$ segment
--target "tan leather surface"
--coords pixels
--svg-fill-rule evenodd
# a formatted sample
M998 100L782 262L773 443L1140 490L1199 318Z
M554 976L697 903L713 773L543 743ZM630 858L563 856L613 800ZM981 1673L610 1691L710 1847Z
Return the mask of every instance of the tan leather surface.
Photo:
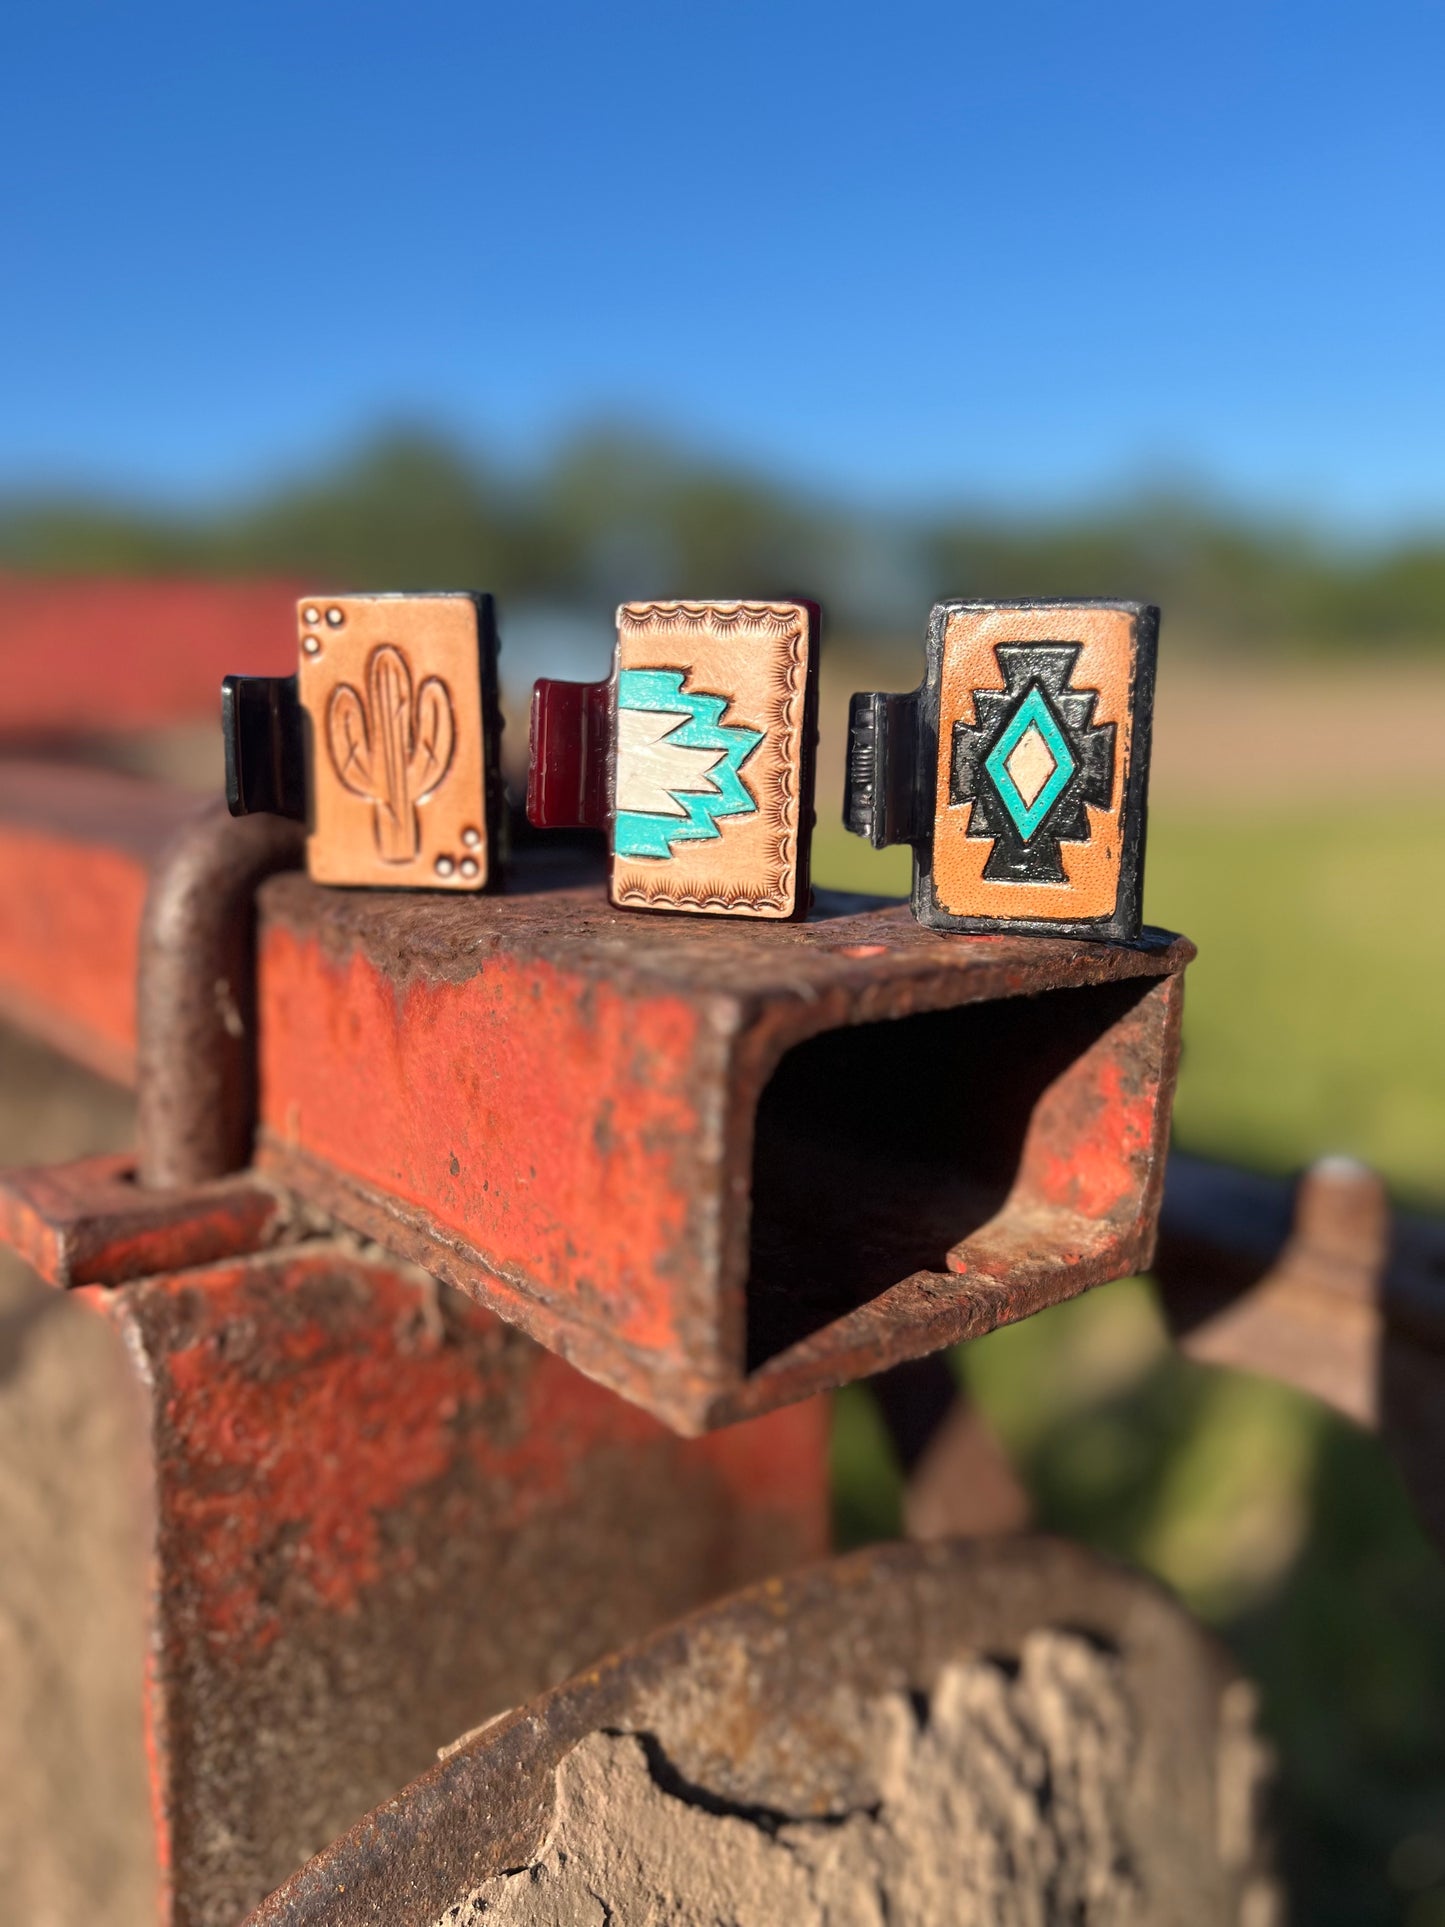
M1059 606L961 611L951 618L944 636L932 873L937 902L948 913L963 917L1079 920L1106 917L1115 909L1120 877L1122 807L1132 746L1129 698L1133 666L1133 617L1127 610ZM1056 884L984 880L983 871L993 847L991 839L966 837L973 805L949 803L952 733L956 721L977 722L972 691L1006 687L994 653L999 644L1049 642L1081 643L1082 649L1070 683L1073 688L1100 692L1093 721L1117 724L1113 796L1109 810L1088 809L1092 835L1087 843L1061 843L1060 851L1067 882Z
M618 670L669 669L686 671L684 690L731 698L722 721L766 732L739 773L758 806L754 815L719 819L719 838L676 845L671 859L613 857L611 895L618 905L789 917L797 905L801 803L800 797L810 639L807 608L796 603L627 603L618 612Z
M487 880L484 744L477 610L467 595L307 597L296 605L300 648L299 693L310 723L313 815L307 862L311 876L324 883L476 890Z

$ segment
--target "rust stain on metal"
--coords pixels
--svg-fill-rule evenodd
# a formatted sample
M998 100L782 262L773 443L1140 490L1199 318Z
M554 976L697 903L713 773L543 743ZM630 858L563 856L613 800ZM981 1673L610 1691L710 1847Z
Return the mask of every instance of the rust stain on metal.
M261 888L262 1167L333 1215L477 1297L594 1376L686 1431L701 1431L992 1327L1148 1260L1177 1049L1179 978L1191 946L1153 933L1137 946L936 935L893 908L834 902L808 924L704 927L684 919L631 918L608 907L600 883L469 903L327 893L297 876ZM974 1023L956 1089L924 1097L938 1109L930 1148L918 1091L940 1075L909 1041L907 1022L989 1004L1012 1040L1010 1060ZM818 1116L855 1103L864 1084L871 1116L897 1122L869 1168L838 1145L808 1161ZM764 1143L776 1072L829 1033L860 1040L793 1099L786 1132ZM946 1110L1006 1115L1012 1171L979 1139L957 1138L960 1169L937 1185L929 1172L958 1133ZM846 1217L875 1261L869 1284L837 1277L816 1228ZM758 1311L785 1279L818 1304L812 1326L761 1338ZM794 1167L808 1175L762 1210L756 1185ZM907 1258L907 1224L922 1209L937 1229L929 1249Z
M226 1927L375 1800L424 1767L456 1726L475 1723L726 1586L823 1551L827 1516L827 1415L815 1402L705 1442L684 1443L466 1300L408 1273L322 1241L78 1295L120 1326L150 1424L155 1539L148 1714L160 1854L169 1871L172 1927Z
M511 1249L529 1253L527 1289L564 1307L572 1293L627 1346L660 1352L678 1344L681 1308L649 1287L654 1276L684 1267L693 1236L692 1199L705 1193L707 1069L715 1045L698 1013L677 997L654 1000L640 1025L634 1003L602 983L584 997L548 963L491 956L468 988L413 980L395 989L354 955L343 969L283 931L267 935L262 1046L264 1105L274 1149L323 1160L344 1178L379 1179L401 1208L421 1207L485 1252L505 1277Z
M682 918L630 918L540 854L517 866L504 895L481 902L325 891L296 875L261 884L261 980L253 1000L252 895L259 878L297 859L300 831L285 822L200 818L161 856L161 829L178 821L175 799L141 786L82 795L36 772L0 780L0 828L91 843L131 866L132 894L155 868L141 968L141 1182L191 1189L247 1163L259 1077L262 1163L287 1189L484 1301L597 1378L687 1431L703 1430L983 1330L1146 1261L1151 1242L1177 1046L1178 981L1191 947L1155 932L1133 945L939 936L894 908L826 898L806 924L703 926ZM73 1027L90 1056L126 1053L116 1004L128 973L134 905L116 916L115 941L48 1008L49 1035ZM906 1046L911 1027L951 1011L963 1027L940 1055L958 1068L952 1104L1006 1116L1011 1172L940 1110L929 1065ZM872 1127L872 1167L815 1148L809 1179L778 1189L815 1117L835 1108ZM764 1127L810 1048L830 1034L853 1039L795 1104L782 1145ZM45 977L49 947L41 926L22 934L7 974L12 1005ZM958 1055L968 1009L986 1004L1015 1041L1009 1062L975 1029L972 1065ZM786 1273L810 1305L806 1321L778 1316ZM940 1146L957 1166L939 1179Z
M0 1240L14 1248L48 1283L64 1288L95 1284L112 1285L259 1250L279 1239L294 1215L294 1206L279 1192L249 1174L190 1189L151 1192L138 1186L132 1156L108 1155L50 1167L29 1167L0 1171Z
M18 761L0 761L0 873L5 877L5 914L0 920L0 1010L9 1020L104 1075L129 1083L135 1072L135 986L141 917L152 864L167 841L198 810L195 797L106 772Z
M261 879L302 861L303 827L278 817L231 818L219 801L186 826L157 857L146 903L141 937L137 1001L139 1180L155 1188L200 1184L246 1167L251 1158L256 1106L256 1056L254 892Z
M580 1465L596 1450L657 1440L657 1424L545 1354L535 1360L512 1410L499 1414L495 1390L419 1302L415 1284L381 1270L367 1278L364 1322L342 1301L314 1304L308 1317L277 1307L270 1275L242 1264L206 1275L204 1319L194 1336L180 1336L194 1318L185 1278L169 1284L178 1342L166 1356L164 1422L183 1448L193 1476L176 1490L174 1518L198 1567L212 1576L205 1603L209 1629L218 1638L267 1643L281 1631L281 1604L265 1593L266 1573L245 1556L246 1548L284 1538L297 1582L321 1608L348 1613L385 1570L384 1517L463 1458L493 1494L489 1530L510 1534L565 1497ZM740 1498L770 1491L774 1439L744 1438L702 1455ZM816 1498L816 1467L804 1460L790 1497L809 1504ZM272 1324L263 1346L236 1340L264 1318ZM486 1314L473 1314L479 1331L488 1331Z
M264 1544L286 1543L291 1579L312 1604L333 1611L354 1611L362 1588L378 1581L383 1569L381 1517L449 1468L453 1427L484 1394L463 1353L445 1346L420 1314L414 1289L384 1272L367 1281L368 1317L348 1316L343 1282L334 1302L277 1306L270 1276L242 1265L211 1271L197 1288L180 1279L168 1283L171 1349L164 1356L161 1420L191 1473L174 1491L170 1523L186 1544L187 1558L206 1582L198 1597L207 1635L262 1646L280 1635L287 1603L268 1592L269 1572L251 1554Z

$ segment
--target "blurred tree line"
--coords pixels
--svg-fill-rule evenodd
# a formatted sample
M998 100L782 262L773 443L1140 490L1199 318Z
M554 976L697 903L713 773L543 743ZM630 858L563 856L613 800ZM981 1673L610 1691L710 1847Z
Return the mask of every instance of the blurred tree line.
M0 567L85 572L301 575L339 587L488 586L506 600L595 607L638 595L810 594L825 603L833 635L917 646L928 605L942 596L1127 596L1158 601L1167 612L1172 647L1310 652L1374 647L1438 651L1445 642L1445 538L1348 549L1288 523L1232 516L1179 494L1146 495L1098 514L1045 518L872 515L812 500L753 475L617 432L597 431L573 440L536 476L503 473L430 433L391 432L325 471L223 512L186 516L73 497L0 501Z

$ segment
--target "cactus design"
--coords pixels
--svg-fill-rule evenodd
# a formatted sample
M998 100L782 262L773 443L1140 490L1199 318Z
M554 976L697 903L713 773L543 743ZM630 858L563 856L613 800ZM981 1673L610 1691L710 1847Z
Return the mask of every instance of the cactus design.
M385 643L374 650L367 661L365 701L350 683L336 685L327 706L327 740L333 767L345 789L374 803L373 822L378 852L384 862L401 864L415 860L420 848L419 806L438 790L450 767L455 739L453 707L446 683L434 676L426 678L413 694L412 671L404 653Z

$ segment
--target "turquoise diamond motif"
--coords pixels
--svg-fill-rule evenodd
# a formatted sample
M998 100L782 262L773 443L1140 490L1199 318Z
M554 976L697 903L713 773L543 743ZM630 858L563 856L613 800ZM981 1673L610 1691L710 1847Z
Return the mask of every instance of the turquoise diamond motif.
M1075 772L1076 761L1039 685L1034 683L985 761L984 767L1022 839L1026 842L1035 834ZM1036 731L1053 763L1052 769L1030 799L1026 799L1008 766L1030 729Z

